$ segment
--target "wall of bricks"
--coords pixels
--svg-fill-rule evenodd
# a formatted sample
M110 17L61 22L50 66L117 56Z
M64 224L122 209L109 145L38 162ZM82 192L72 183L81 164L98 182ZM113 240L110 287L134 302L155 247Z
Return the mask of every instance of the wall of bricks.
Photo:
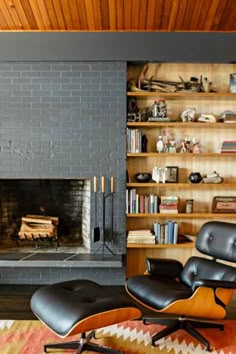
M114 240L112 244L113 251L118 254L125 254L125 192L126 164L125 160L126 150L125 130L126 124L126 62L0 62L0 178L87 178L91 179L96 175L99 181L101 176L106 176L106 194L110 191L110 177L115 176L114 213ZM90 224L92 229L94 225L94 194L91 190L91 217ZM110 229L110 197L106 201L107 206L106 227ZM98 209L101 213L102 198L101 186L99 182ZM91 252L95 251L99 245L91 242ZM102 216L100 212L98 220L101 226Z

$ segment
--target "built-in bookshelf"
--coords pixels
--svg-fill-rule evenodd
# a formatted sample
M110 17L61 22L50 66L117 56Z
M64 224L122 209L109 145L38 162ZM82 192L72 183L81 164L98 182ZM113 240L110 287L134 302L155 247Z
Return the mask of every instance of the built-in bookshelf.
M127 137L136 134L133 144L137 148L131 149L127 140L127 166L128 176L126 198L127 232L140 229L147 229L154 233L154 223L167 224L170 220L178 224L178 235L191 235L193 242L178 242L178 236L176 243L161 243L156 239L155 244L143 244L137 243L127 244L127 276L141 273L145 271L145 257L159 257L176 258L184 263L191 255L196 253L194 245L194 238L202 224L210 220L218 220L236 222L235 213L215 213L212 208L214 196L236 196L236 156L234 151L228 151L230 141L230 149L234 150L236 135L236 123L225 123L218 120L222 112L229 110L236 111L236 94L229 92L229 81L230 73L236 72L236 64L189 64L151 63L146 74L148 78L157 76L164 80L178 80L180 76L188 81L190 75L195 77L206 76L212 81L215 92L196 92L192 93L186 92L127 92L127 98L134 97L140 110L151 106L156 99L165 99L170 120L166 122L149 122L145 121L127 122ZM157 152L157 139L167 131L174 140L183 140L186 136L197 139L200 143L200 153L183 153L178 150L174 152ZM152 180L148 182L138 182L135 177L137 173L152 173L154 166L162 167L169 166L178 166L178 181L174 183L157 183ZM213 123L204 122L181 122L181 113L188 107L195 107L197 114L212 114L217 118L217 122ZM203 176L216 170L223 179L222 183L204 183L194 184L189 182L189 176L191 172L198 172ZM160 213L161 197L167 197L176 196L178 200L177 212ZM136 82L141 71L140 66L131 65L128 78L133 77ZM146 197L154 196L154 209L140 207ZM186 201L189 199L193 200L193 213L186 213ZM131 190L135 195L134 210L129 208ZM142 138L143 134L147 139L147 151L142 151Z

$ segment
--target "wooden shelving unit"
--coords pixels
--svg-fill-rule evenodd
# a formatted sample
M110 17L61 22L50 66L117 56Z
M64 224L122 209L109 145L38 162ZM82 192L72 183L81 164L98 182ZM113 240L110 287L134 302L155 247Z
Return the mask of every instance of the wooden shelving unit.
M173 93L159 92L128 92L127 97L133 97L137 98L137 104L140 109L150 107L157 98L166 99L169 122L127 122L127 128L134 129L141 129L148 139L148 148L146 153L127 153L127 167L129 178L126 189L136 189L139 194L174 195L179 196L179 214L127 214L127 230L152 228L154 221L164 222L169 219L178 222L180 232L196 236L201 225L209 220L218 220L236 222L236 214L226 213L212 213L212 203L214 196L236 196L236 153L219 153L221 145L224 140L236 140L236 124L222 123L182 122L180 118L182 112L188 107L195 107L198 114L214 114L218 119L224 110L236 110L236 94L229 92L229 74L236 71L236 64L183 64L153 63L148 66L147 78L158 76L161 80L178 80L179 76L187 79L189 74L198 78L202 74L213 82L213 87L219 92L201 93L177 92ZM194 242L171 245L127 244L127 277L145 271L145 257L160 257L175 258L184 263L192 255L197 253L194 247ZM200 142L201 153L197 154L189 153L158 153L156 147L157 137L167 130L174 138L181 139L187 136L198 138ZM135 173L146 172L151 173L154 166L162 167L167 166L179 166L179 178L178 183L138 183L135 178ZM202 176L216 170L224 180L219 184L192 184L188 182L188 177L191 172L200 172ZM186 199L194 199L193 214L185 214L185 203ZM128 75L135 80L135 70L133 66Z

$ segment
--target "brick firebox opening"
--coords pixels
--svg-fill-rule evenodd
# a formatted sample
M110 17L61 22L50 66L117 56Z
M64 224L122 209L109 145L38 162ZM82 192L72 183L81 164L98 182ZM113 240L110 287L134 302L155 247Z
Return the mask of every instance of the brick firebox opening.
M58 237L60 246L57 251L60 251L60 247L70 249L74 251L75 248L83 248L84 251L90 252L90 179L1 179L0 184L0 251L10 250L17 247L19 251L24 250L25 246L35 248L35 242L27 240L20 240L18 234L21 224L21 218L27 214L55 216L59 218L58 233ZM55 245L46 240L38 240L37 244L38 250L47 248L52 251L56 249Z

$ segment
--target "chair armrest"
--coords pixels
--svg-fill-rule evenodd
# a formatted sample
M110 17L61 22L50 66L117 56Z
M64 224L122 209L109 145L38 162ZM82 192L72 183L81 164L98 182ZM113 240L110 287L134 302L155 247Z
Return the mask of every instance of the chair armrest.
M146 261L147 269L150 275L170 277L168 278L174 278L179 277L181 270L182 272L183 267L182 263L176 260L171 259L151 258L147 258Z
M198 287L206 287L214 289L218 288L235 289L236 289L236 282L230 281L216 280L200 279L202 280L197 280L197 281L193 283L192 288L193 293Z

